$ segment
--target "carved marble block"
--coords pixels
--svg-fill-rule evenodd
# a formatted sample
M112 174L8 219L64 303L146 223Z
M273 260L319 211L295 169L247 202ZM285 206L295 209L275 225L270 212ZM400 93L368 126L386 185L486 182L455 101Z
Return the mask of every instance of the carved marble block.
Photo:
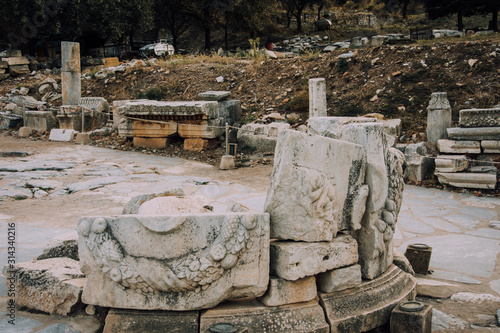
M364 211L365 203L368 193L367 188L362 186L365 178L365 156L363 148L359 145L315 135L310 135L300 132L288 130L280 133L276 149L275 166L272 174L265 205L265 211L271 215L271 237L283 240L290 240L314 242L323 241L331 241L336 235L339 230L345 230L359 224Z
M264 294L267 288L269 277L269 214L235 213L228 213L224 215L208 214L185 214L166 216L151 216L125 215L114 217L84 217L78 222L79 250L82 271L87 277L82 298L85 303L117 308L186 311L213 307L225 300L243 297L258 297Z
M313 122L309 124L309 131L319 133L326 136L335 137L362 146L366 155L366 177L363 181L366 185L365 193L367 193L366 208L361 210L361 225L353 225L351 230L358 243L359 249L359 256L363 279L373 279L385 272L392 262L392 240L402 200L404 155L399 151L388 146L387 137L382 124L355 121L350 118L325 118L314 118ZM343 164L348 165L348 161Z

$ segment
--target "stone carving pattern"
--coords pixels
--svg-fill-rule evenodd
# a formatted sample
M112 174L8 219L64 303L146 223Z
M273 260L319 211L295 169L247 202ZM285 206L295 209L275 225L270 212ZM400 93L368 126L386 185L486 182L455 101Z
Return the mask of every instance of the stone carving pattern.
M500 126L500 109L486 110L462 110L460 113L460 127L496 127Z
M85 243L90 250L103 274L124 288L129 288L147 294L159 291L168 292L200 291L205 290L214 282L218 280L225 272L236 266L239 258L246 250L252 248L252 243L250 239L252 230L256 227L256 221L254 216L237 217L228 215L225 219L218 236L214 242L208 249L184 256L168 263L157 260L158 265L150 265L143 267L140 259L127 255L117 240L113 236L105 218L98 218L93 221L86 220L79 225L80 233L85 236ZM154 277L162 276L161 282ZM147 263L151 263L152 259L147 259Z
M403 166L405 159L403 154L399 150L392 148L387 150L386 161L388 180L388 195L383 209L381 210L380 219L376 224L377 228L383 235L384 242L387 243L393 239L393 233L395 232L397 217L401 208L403 189L404 189Z

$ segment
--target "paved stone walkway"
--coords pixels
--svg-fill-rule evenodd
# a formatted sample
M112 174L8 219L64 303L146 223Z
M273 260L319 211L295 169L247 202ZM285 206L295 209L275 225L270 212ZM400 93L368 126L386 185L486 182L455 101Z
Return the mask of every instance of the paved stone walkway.
M189 175L193 169L200 170L214 168L203 164L179 159L154 156L137 153L116 151L86 146L67 146L53 151L49 154L35 154L24 157L0 157L0 201L0 261L2 268L7 260L7 223L15 222L17 226L16 262L30 261L41 252L49 240L58 235L75 231L78 218L84 215L120 215L125 203L138 194L160 192L174 187L183 189L186 195L205 196L216 212L225 212L232 203L237 202L252 210L262 211L266 193L240 185L237 180L230 182ZM474 290L500 297L500 266L496 264L500 249L500 200L447 192L440 190L406 186L402 208L395 237L395 244L403 254L407 246L413 243L424 243L432 247L431 269L433 273L425 277L456 283L464 290ZM7 293L4 275L0 279L0 332L86 332L99 325L95 318L83 315L67 318L18 311L16 328L9 325L6 311ZM24 201L32 209L50 209L54 211L40 213L40 218L25 218L20 203L11 199L29 198ZM72 211L55 210L59 202L68 204L68 200L75 203Z

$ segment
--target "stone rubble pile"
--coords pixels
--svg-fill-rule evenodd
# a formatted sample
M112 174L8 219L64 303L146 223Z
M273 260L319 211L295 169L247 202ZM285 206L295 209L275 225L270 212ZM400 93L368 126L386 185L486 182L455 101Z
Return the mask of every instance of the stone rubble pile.
M17 77L26 75L30 74L30 60L27 58L22 56L21 50L8 50L4 51L0 57L0 82L10 77Z

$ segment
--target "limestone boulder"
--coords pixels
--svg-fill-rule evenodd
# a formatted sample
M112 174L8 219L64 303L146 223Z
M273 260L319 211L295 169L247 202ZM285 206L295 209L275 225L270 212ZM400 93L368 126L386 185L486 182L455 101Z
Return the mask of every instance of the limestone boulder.
M81 294L85 279L79 268L79 262L68 258L53 258L34 262L20 263L12 266L14 267L5 266L2 273L7 277L13 277L17 280L16 287L16 305L23 306L51 314L66 315L72 312L81 302Z
M78 226L81 269L88 278L82 296L85 303L109 307L134 309L186 311L213 307L225 300L234 298L262 296L266 291L269 278L269 214L235 213L228 213L224 215L210 214L183 214L163 216L128 215L113 217L88 217L80 219Z
M265 211L271 215L271 236L278 239L314 242L323 241L331 241L339 230L345 230L359 224L359 220L363 215L365 202L368 195L367 189L362 186L365 178L365 154L361 146L347 142L294 131L284 131L280 135L276 149L275 160L275 165L271 178L265 205Z

